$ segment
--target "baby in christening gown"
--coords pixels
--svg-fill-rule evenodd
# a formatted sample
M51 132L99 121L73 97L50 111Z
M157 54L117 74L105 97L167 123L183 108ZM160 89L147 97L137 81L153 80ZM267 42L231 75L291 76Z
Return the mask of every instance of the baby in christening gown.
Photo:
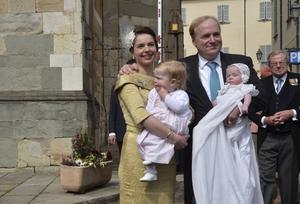
M195 194L196 203L225 204L229 203L234 204L263 204L263 200L259 180L259 176L254 146L250 129L250 122L247 117L239 117L237 123L231 127L225 127L223 122L232 110L238 105L241 115L248 112L248 107L251 101L251 96L255 96L259 93L252 84L244 84L249 80L250 72L247 65L241 63L237 63L228 66L226 70L226 83L220 91L216 101L213 102L214 106L200 121L193 129L193 151L192 155L193 163L192 170L193 186Z
M239 107L241 111L242 114L246 114L248 113L248 109L251 102L251 96L257 96L259 92L255 88L252 84L244 84L248 81L250 73L248 68L247 65L241 63L237 63L231 65L227 67L226 72L226 82L223 88L219 91L219 95L223 95L227 93L232 93L235 91L239 90L243 92L244 91L249 92L246 90L250 90L249 93L244 94L244 99L243 103L239 103ZM217 101L216 101L212 103L216 106Z
M174 155L174 144L172 144L172 140L173 132L180 133L178 134L188 136L188 125L192 117L192 113L189 106L189 98L187 94L184 90L186 79L186 69L183 63L173 60L171 61L167 61L160 64L154 69L154 78L155 87L150 91L146 108L154 116L169 127L170 129L167 139L163 139L151 133L145 129L138 135L137 140L138 148L141 154L145 168L144 176L139 180L145 182L157 180L157 171L154 163L164 164L168 164Z

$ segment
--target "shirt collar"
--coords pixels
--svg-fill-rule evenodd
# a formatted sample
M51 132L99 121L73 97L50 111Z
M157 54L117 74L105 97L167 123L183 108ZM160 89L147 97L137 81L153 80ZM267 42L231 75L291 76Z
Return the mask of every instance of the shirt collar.
M287 77L287 73L280 78L281 80L282 78L282 82L285 82ZM280 79L274 76L273 77L273 82L276 83L276 80L278 79Z
M206 66L207 62L209 62L209 61L198 54L199 62L199 68L202 69ZM214 60L212 60L212 61L218 64L219 67L221 67L221 63L220 52Z

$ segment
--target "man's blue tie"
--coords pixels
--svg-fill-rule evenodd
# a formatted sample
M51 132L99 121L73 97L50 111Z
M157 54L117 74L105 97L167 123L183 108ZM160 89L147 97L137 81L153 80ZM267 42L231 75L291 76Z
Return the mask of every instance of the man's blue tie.
M283 80L280 78L279 77L276 81L276 93L278 94L280 92L281 86Z
M209 66L211 70L210 79L210 87L211 97L211 101L214 101L216 98L218 94L218 92L220 89L220 82L218 74L216 69L217 65L217 63L215 62L208 62L207 64L208 68Z

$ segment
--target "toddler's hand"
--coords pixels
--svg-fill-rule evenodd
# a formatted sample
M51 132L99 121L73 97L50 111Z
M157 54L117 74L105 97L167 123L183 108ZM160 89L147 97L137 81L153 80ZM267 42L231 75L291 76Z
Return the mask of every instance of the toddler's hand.
M160 86L156 86L156 88L155 86L156 90L159 95L162 101L163 100L164 102L165 97L168 93L166 89L165 88Z

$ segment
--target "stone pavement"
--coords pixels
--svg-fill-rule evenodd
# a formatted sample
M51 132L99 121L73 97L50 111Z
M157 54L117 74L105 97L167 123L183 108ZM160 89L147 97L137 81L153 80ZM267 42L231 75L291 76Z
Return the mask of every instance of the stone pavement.
M60 185L59 171L59 167L40 167L36 168L9 169L0 168L0 204L35 204L39 203L48 204L66 204L70 203L85 204L117 204L119 196L119 186L117 172L113 170L113 175L111 181L103 187L99 187L82 194L68 193L64 191ZM183 180L182 175L178 175L177 177L176 196L176 204L183 203Z

